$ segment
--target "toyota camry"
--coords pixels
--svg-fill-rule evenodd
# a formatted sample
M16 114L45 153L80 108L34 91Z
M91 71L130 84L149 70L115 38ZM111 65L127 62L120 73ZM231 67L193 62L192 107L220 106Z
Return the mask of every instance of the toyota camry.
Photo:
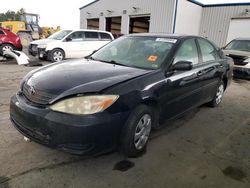
M75 154L88 154L106 152L118 148L127 156L136 156L145 150L151 131L163 125L166 120L173 119L191 109L206 103L214 108L221 103L224 92L230 82L232 74L231 64L232 59L224 55L220 49L209 41L201 37L163 34L132 34L120 38L110 43L84 59L66 61L49 65L28 73L21 82L20 89L11 99L10 108L10 114L11 120L18 131L26 137L41 144Z

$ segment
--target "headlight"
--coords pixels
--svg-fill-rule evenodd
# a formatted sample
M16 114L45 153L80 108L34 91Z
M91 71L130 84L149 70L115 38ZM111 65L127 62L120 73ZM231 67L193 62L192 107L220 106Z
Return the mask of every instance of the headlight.
M119 96L115 95L99 95L95 96L85 96L75 97L63 100L51 106L50 108L55 111L67 113L72 114L79 114L83 115L88 114L92 114L103 111L109 107L117 100Z
M248 59L244 60L244 62L249 63L250 63L250 58L246 58Z
M46 48L47 46L47 44L40 44L39 43L38 48Z

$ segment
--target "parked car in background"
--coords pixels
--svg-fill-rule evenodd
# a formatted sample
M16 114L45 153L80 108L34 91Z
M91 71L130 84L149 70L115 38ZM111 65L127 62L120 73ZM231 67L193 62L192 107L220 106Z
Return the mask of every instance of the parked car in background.
M224 53L230 57L233 58L234 62L233 75L237 78L242 78L249 79L250 81L250 38L238 38L233 40L223 48Z
M95 153L112 150L118 146L126 156L137 156L145 149L152 129L160 127L166 120L175 118L189 110L206 103L213 107L217 106L221 103L225 89L229 86L232 73L230 67L231 58L224 55L220 49L204 38L190 36L157 34L132 34L117 39L97 51L86 59L66 61L41 68L29 73L21 82L20 91L10 99L10 117L15 127L25 136L39 143L65 151L77 154Z
M38 55L39 59L48 60L54 62L58 62L68 58L79 58L87 56L94 52L96 50L108 43L114 39L113 35L110 32L93 30L62 30L55 33L46 39L39 40L31 42L29 49L29 53L32 55Z
M22 51L22 47L23 49L19 36L18 36L7 29L5 29L1 27L0 28L0 55L3 55L3 51L8 50L15 50Z

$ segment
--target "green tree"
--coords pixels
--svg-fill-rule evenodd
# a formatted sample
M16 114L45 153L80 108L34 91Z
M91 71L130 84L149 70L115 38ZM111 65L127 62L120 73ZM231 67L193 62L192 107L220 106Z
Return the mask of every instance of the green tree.
M4 13L0 13L0 22L3 21L13 20L14 21L18 21L20 20L20 16L24 13L25 13L25 9L22 8L16 12L14 11L8 10L8 11Z

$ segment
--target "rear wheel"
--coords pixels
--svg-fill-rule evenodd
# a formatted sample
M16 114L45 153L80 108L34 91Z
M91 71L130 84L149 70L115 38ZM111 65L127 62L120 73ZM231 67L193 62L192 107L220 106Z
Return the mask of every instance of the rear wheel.
M18 36L20 37L21 42L24 47L28 47L29 45L33 40L32 35L30 33L24 32L18 32Z
M7 50L13 50L14 49L13 45L9 44L2 44L0 47L0 55L3 55L3 52Z
M153 125L152 124L154 121L153 113L150 107L149 107L145 105L142 105L138 107L132 112L125 125L122 132L121 143L121 150L123 154L129 157L135 157L141 154L146 148L146 147L151 131Z
M63 60L65 58L65 54L63 50L59 49L55 49L49 52L49 60L52 62L59 62Z
M212 101L211 101L207 104L212 107L217 107L221 102L223 98L224 94L225 86L223 81L221 81L217 88L216 93Z

